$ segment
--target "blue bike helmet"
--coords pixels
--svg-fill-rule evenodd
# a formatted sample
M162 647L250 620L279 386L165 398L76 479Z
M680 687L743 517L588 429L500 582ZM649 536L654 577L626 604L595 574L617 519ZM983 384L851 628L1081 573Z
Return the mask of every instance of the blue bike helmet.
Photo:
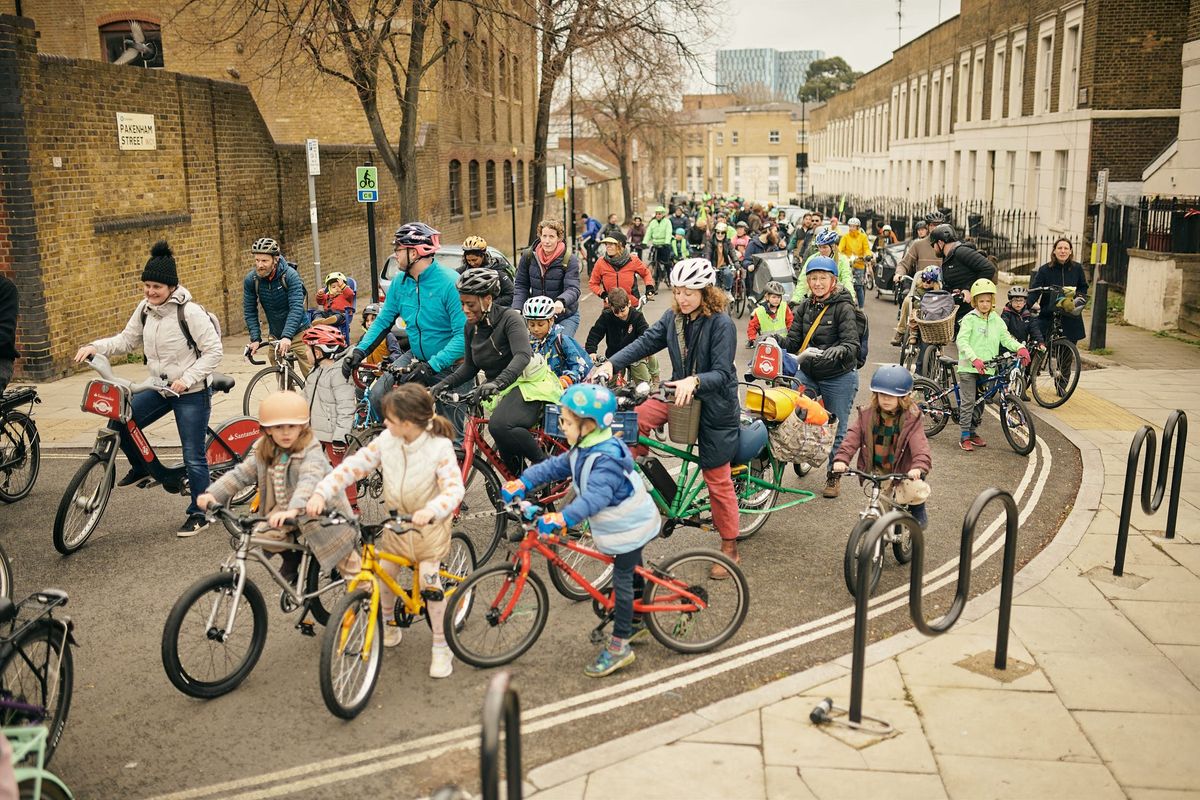
M560 398L559 405L579 417L593 420L601 428L610 427L618 407L616 397L611 390L604 386L596 384L582 383L572 385L566 389Z
M914 382L912 374L900 364L889 364L879 367L873 374L870 385L870 391L897 397L904 397L910 394L913 388Z
M686 232L684 228L680 227L674 229L674 234L677 235L681 235L679 236L685 235Z
M941 272L939 268L935 266L928 266L919 274L920 280L928 282L939 282L941 279Z
M825 271L837 275L838 269L837 264L832 258L820 255L810 258L805 267L805 275L818 271Z
M748 420L743 418L739 427L739 435L738 448L732 463L737 464L746 464L760 454L768 443L768 433L765 423L760 419Z
M839 242L841 237L836 230L830 229L824 229L815 236L815 245L827 245L836 246Z

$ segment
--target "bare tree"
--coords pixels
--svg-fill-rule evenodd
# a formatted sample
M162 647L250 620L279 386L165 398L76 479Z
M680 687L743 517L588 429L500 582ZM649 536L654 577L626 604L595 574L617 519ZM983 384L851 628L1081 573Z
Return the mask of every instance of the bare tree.
M306 61L319 72L350 84L359 100L379 156L398 187L401 219L418 216L416 161L417 127L423 80L434 65L460 48L457 41L440 33L435 14L443 0L370 0L186 0L177 17L187 14L194 18L178 29L189 30L192 42L211 44L232 41L253 49L249 61L258 65L259 78L287 79L296 61ZM399 128L389 137L382 106L393 98L399 110ZM469 0L478 16L492 8L491 0Z
M716 10L712 4L703 0L521 0L532 12L538 34L540 75L537 93L534 138L532 205L529 242L536 239L538 222L545 212L547 143L556 85L566 71L571 57L606 41L622 42L626 45L621 55L622 59L637 60L641 49L652 42L660 43L694 64L696 46L708 35L710 18Z
M599 142L619 166L624 219L627 223L633 210L630 168L634 140L645 140L647 132L674 124L683 87L681 77L682 58L674 49L656 42L639 49L637 59L625 58L627 50L621 40L608 40L591 49L581 63L595 78L577 106Z

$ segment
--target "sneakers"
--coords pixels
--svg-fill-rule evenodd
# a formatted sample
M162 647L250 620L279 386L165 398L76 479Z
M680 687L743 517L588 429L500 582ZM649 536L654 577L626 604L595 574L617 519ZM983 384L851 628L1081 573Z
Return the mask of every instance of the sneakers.
M827 477L826 483L822 493L823 498L832 499L838 497L840 493L840 476L831 472Z
M149 477L148 473L131 468L117 483L117 487L123 487L135 484L144 479Z
M632 623L632 632L627 641L631 644L633 644L648 640L651 635L646 623L643 619L635 619Z
M976 433L971 433L969 439L971 443L974 447L986 447L986 442Z
M603 677L631 664L636 660L636 655L627 643L622 649L614 651L610 645L602 649L594 661L584 668L584 674L590 677Z
M338 321L338 317L335 315L330 315L326 316L313 318L313 324L326 325L335 325Z
M190 514L177 532L177 537L182 538L188 538L197 534L209 526L209 522L203 514Z
M403 635L403 631L399 626L388 624L384 624L383 642L384 648L392 648L397 646L401 643Z
M901 343L902 334L900 332L896 332L893 336L890 343L894 347L899 347Z
M973 451L975 449L971 439L968 435L968 437L960 438L959 446L963 450L969 452Z
M431 662L429 672L429 676L436 679L447 678L452 674L453 668L453 655L447 644L435 644L432 648Z

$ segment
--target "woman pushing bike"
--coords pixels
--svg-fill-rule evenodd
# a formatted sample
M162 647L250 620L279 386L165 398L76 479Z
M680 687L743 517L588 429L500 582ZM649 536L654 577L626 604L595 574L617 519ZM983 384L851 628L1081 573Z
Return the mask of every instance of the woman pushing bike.
M699 461L709 493L713 520L721 539L721 551L736 563L740 562L736 541L739 530L738 506L731 475L731 464L739 443L739 404L734 362L738 335L733 320L724 311L727 301L723 291L715 287L716 271L707 259L692 258L677 262L669 274L674 303L642 336L593 370L592 375L610 379L615 372L665 348L671 358L675 405L687 406L695 399L700 401ZM639 434L644 435L668 421L669 405L652 397L637 407ZM712 578L726 578L730 575L722 566L714 565ZM633 448L634 455L646 455L645 446Z
M1063 337L1076 344L1086 336L1081 314L1087 302L1088 282L1082 265L1073 259L1073 249L1070 240L1061 236L1055 242L1051 259L1034 273L1030 283L1029 292L1038 308L1038 321L1044 339L1048 341L1051 337L1055 314L1061 312L1060 319ZM1062 287L1062 291L1048 291L1042 287ZM1068 292L1073 289L1073 296L1067 297Z
M562 391L559 379L540 356L534 357L529 334L521 310L503 307L495 301L500 286L493 270L467 269L458 280L457 286L466 318L464 359L457 369L432 388L434 396L469 380L482 370L486 381L475 390L490 415L489 430L508 468L515 474L521 473L524 460L537 464L546 457L530 429L540 424L546 402L556 402Z
M204 448L211 409L210 377L219 364L223 353L219 331L209 313L192 300L190 292L180 284L173 252L164 240L155 244L141 274L144 296L121 333L80 347L73 358L79 364L94 355L123 355L142 347L151 376L165 375L169 385L165 390L134 393L131 403L133 419L143 429L169 412L173 412L181 442L191 498L186 517L176 536L190 537L207 527L208 523L196 499L209 488L210 473ZM132 466L117 485L129 486L149 477L145 459L124 425L110 420L109 427L120 432L120 446Z

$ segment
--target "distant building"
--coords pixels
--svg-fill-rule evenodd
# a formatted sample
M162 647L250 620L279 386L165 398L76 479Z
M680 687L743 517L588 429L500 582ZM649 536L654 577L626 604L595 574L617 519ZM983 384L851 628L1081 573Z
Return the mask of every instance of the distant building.
M718 50L716 54L716 83L728 91L751 87L763 87L784 100L795 100L800 88L804 84L809 64L825 57L824 51L810 50L780 51L768 48Z

